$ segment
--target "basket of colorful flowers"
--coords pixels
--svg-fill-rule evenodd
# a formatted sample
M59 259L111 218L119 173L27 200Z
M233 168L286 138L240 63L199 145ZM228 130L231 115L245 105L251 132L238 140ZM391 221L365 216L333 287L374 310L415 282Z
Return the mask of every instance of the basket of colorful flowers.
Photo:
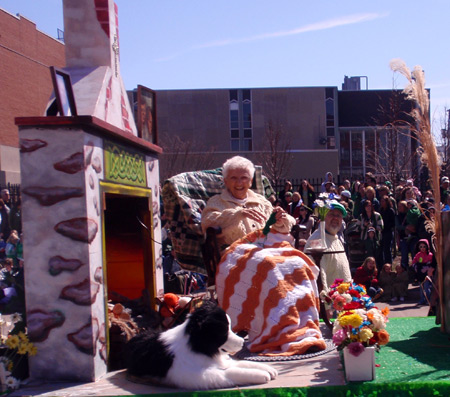
M336 279L325 297L325 301L333 307L337 313L333 328L333 341L339 351L343 350L344 363L347 380L371 380L375 378L375 352L380 346L389 343L389 334L386 330L386 324L388 320L389 309L378 309L367 294L365 288L352 282L346 282Z

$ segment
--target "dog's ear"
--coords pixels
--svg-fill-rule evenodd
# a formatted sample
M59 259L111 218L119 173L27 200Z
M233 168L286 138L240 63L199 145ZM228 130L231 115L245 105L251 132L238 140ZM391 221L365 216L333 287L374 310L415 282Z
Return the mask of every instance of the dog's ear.
M229 326L228 320L225 311L211 302L205 302L202 306L196 309L189 318L184 332L189 336L189 343L191 346L192 350L210 356L217 354L220 346L221 346L227 341Z
M223 321L223 317L228 321L226 318L226 313L219 307L214 303L210 301L204 301L201 306L195 309L190 315L188 323L186 327L186 333L191 334L194 330L197 332L201 331L201 328L205 326L209 323L214 319L217 321Z
M220 307L214 302L210 300L203 300L201 305L194 310L194 312L197 311L201 311L201 312L205 311L212 312L218 308Z

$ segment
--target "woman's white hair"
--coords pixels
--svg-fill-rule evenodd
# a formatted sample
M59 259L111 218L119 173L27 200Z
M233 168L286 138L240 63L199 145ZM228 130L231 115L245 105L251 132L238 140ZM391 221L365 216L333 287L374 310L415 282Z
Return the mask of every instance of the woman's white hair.
M247 170L250 174L251 178L253 178L255 172L255 168L253 163L249 160L243 157L239 156L235 156L225 161L227 162L223 163L223 168L222 172L224 179L228 174L229 170L243 169Z

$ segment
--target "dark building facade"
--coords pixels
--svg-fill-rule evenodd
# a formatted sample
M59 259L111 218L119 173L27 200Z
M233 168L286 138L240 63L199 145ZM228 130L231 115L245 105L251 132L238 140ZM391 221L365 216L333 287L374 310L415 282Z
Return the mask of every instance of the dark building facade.
M264 158L283 156L284 147L288 152L289 158L283 178L322 178L328 170L344 178L361 178L368 170L382 179L394 179L417 176L416 142L413 136L413 121L409 114L414 106L400 90L339 90L335 87L287 87L279 88L210 89L200 90L156 90L158 136L159 142L166 150L161 162L161 169L164 174L164 164L174 173L196 169L219 167L225 159L237 154L245 156L260 165ZM177 158L185 157L184 170L173 167L174 136L186 151L177 150ZM283 141L273 153L272 137L269 133L271 128L280 132L275 139ZM164 156L171 161L165 164Z
M340 174L361 175L369 171L377 175L381 178L391 179L418 177L418 161L415 155L417 144L414 134L414 120L410 115L414 105L401 90L365 90L361 91L338 91L339 145L339 154Z

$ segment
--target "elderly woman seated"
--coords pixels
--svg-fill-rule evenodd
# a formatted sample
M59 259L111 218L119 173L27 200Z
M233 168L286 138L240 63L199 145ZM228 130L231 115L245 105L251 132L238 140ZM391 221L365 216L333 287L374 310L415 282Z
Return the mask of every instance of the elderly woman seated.
M268 200L250 190L254 172L254 166L248 159L237 156L226 161L223 166L223 176L226 189L222 193L211 198L202 214L202 226L204 231L211 226L219 226L222 231L219 240L223 248L223 254L216 273L216 289L219 303L230 316L233 330L237 332L245 331L248 335L248 348L251 352L270 355L291 355L326 349L319 327L319 305L316 279L320 271L306 255L292 247L293 237L289 234L291 227L295 224L295 220L279 207L274 209Z
M224 248L249 233L264 227L271 214L275 212L277 221L272 228L281 233L289 233L293 225L297 222L280 207L273 208L272 204L261 195L254 192L250 189L255 171L253 163L249 160L239 156L235 156L224 163L222 172L226 189L220 194L213 197L208 201L207 205L202 214L202 227L205 232L208 227L213 227L218 226L222 229L222 233L219 239L220 246Z

